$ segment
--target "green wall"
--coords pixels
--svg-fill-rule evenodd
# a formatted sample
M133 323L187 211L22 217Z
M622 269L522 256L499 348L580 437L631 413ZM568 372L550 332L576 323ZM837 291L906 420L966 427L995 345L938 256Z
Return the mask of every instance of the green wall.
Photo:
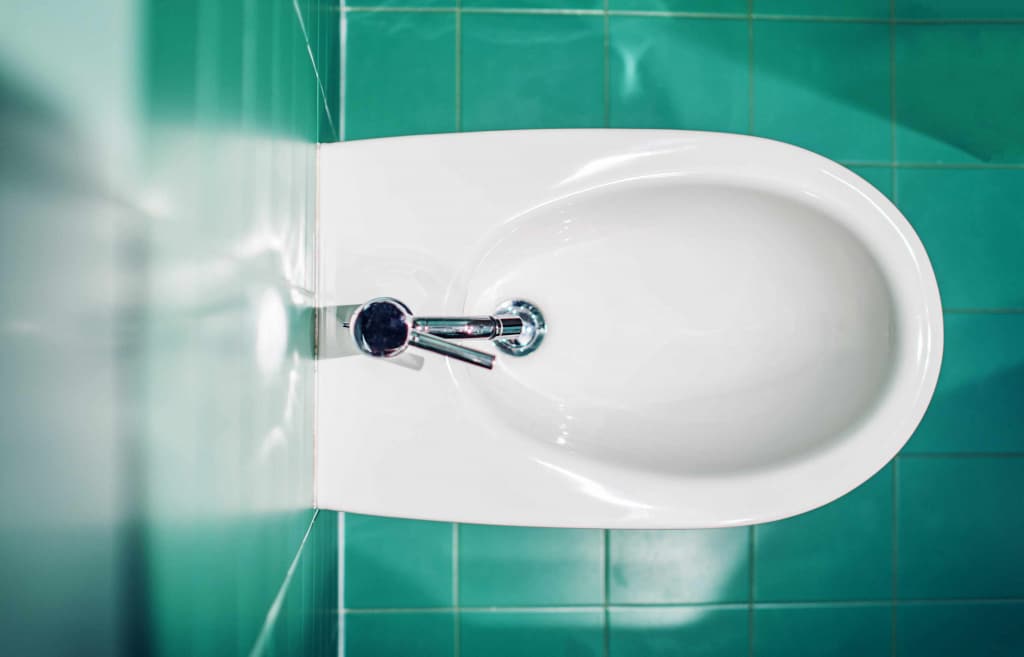
M348 515L344 524L344 644L346 657L556 655L928 656L1024 655L1024 151L1024 5L1014 0L836 0L527 0L398 0L385 6L345 7L345 139L464 130L573 127L674 128L730 131L776 138L810 148L849 166L892 198L913 223L932 257L946 312L946 355L938 390L923 424L895 461L850 495L807 515L749 528L706 531L627 531L523 529L409 521Z
M339 13L309 0L92 0L84 2L17 0L0 4L0 402L0 638L4 655L329 655L337 653L337 514L312 510L313 396L310 319L314 298L316 142L336 140L339 121Z

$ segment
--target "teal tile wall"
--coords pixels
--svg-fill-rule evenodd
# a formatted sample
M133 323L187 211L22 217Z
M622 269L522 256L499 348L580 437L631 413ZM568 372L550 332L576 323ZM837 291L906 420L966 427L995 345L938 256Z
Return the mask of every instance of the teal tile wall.
M54 656L334 655L338 647L338 515L313 509L313 364L310 341L314 286L316 142L336 140L340 117L340 17L335 7L308 0L98 0L82 3L16 1L0 3L0 370L0 475L5 501L0 517L0 638L3 654Z
M458 0L424 3L365 1L342 10L347 29L344 138L481 129L591 126L720 130L784 139L838 159L894 200L913 223L932 257L946 312L946 359L932 406L903 453L861 487L830 505L798 517L750 528L693 531L525 530L347 516L345 574L346 656L384 654L397 640L404 655L578 655L823 656L1024 655L1024 302L1024 120L1024 8L1014 0L751 0Z

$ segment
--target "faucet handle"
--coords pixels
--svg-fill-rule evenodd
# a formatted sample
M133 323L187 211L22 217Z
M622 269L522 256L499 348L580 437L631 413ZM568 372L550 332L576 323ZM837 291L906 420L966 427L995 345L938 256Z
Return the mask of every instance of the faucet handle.
M382 297L370 300L359 307L350 319L349 325L353 339L358 349L368 355L381 358L393 358L404 352L409 345L492 370L495 357L490 354L446 341L415 329L411 310L402 302L392 298Z

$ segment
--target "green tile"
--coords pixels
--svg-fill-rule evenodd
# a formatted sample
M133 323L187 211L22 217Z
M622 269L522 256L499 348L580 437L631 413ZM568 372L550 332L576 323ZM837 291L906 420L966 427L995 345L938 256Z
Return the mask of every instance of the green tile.
M898 596L903 599L1024 597L1024 570L1021 566L1021 556L1024 552L1024 518L1021 486L1024 481L1024 458L922 458L900 457L898 476Z
M609 617L609 657L748 657L748 610L744 608L687 607L683 608L612 608Z
M604 630L604 612L598 608L592 611L542 611L520 612L464 611L460 614L460 657L601 657L603 652Z
M761 602L770 602L890 599L892 587L892 467L888 466L859 488L820 509L788 519L762 525L756 527L754 557L755 565L754 600Z
M890 0L753 0L753 10L755 14L813 16L888 19L890 12Z
M345 604L347 608L395 608L446 607L452 605L452 524L351 514L345 514L344 569L345 575Z
M402 8L406 7L415 8L454 8L457 4L456 0L345 0L344 5L348 7L393 7Z
M858 166L851 166L850 169L855 173L863 178L891 200L893 199L893 179L892 175L893 171L893 167L875 166L864 167Z
M1008 603L972 603L914 604L900 605L897 610L896 653L901 657L960 657L967 655L974 657L1018 657L1024 654L1024 602L1016 601Z
M860 657L889 655L891 639L891 605L875 605L843 606L790 606L774 608L755 607L753 657Z
M940 18L945 19L966 18L970 19L987 18L1024 18L1024 4L1017 0L894 0L895 16L899 18Z
M577 15L465 14L462 18L462 130L593 127L601 127L604 121L604 99L603 20L601 16Z
M678 12L718 14L747 15L747 0L609 0L609 8L613 10L667 11Z
M344 619L344 657L453 657L455 645L454 633L455 623L452 612L391 612L387 613L348 613Z
M754 71L753 90L754 134L793 143L837 160L889 161L891 157L889 30L886 24L771 21L754 20Z
M897 182L899 205L921 238L934 268L944 308L965 309L1024 308L1024 278L1021 274L1021 254L1024 250L1024 223L1021 219L1021 209L1024 205L1024 170L988 170L900 169Z
M702 530L616 530L609 533L609 599L612 604L654 603L746 602L749 597L749 528L737 528Z
M945 317L944 350L942 368L937 388L923 421L904 450L905 453L991 452L1024 452L1024 318L1024 314L950 314Z
M511 9L559 9L582 10L602 10L604 0L462 0L462 8L488 8Z
M612 127L693 129L746 133L749 125L749 68L747 58L748 27L745 21L623 16L613 16L610 20L610 122Z
M1018 163L1024 161L1024 122L1020 121L1019 110L1024 104L1024 77L1019 74L1024 61L1024 24L905 24L896 26L895 55L896 92L896 147L898 160L904 162L977 162Z
M603 531L595 530L507 527L482 525L460 525L459 530L459 600L461 606L513 606L601 604L604 593Z
M394 12L350 12L345 14L347 47L345 78L345 139L351 139L453 131L455 127L455 19L454 13Z

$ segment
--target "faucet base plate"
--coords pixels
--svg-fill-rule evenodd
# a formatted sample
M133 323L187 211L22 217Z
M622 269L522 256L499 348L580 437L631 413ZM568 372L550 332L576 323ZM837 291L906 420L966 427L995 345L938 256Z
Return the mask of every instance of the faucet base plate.
M518 315L523 321L522 333L513 337L495 339L494 343L498 350L511 356L520 357L530 354L540 346L546 332L546 322L539 308L527 301L519 299L513 299L500 304L493 314L497 316L508 315Z

